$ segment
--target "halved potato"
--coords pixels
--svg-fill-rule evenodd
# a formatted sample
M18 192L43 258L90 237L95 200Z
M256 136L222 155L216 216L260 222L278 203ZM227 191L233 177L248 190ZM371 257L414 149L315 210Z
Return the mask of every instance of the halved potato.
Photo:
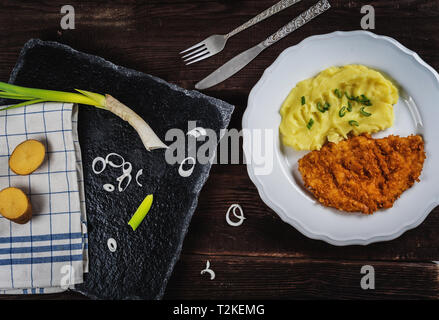
M21 224L25 224L31 219L32 215L32 209L31 204L28 198L25 193L21 190L13 187L9 187L0 191L0 214L6 218L16 223Z
M44 160L46 152L45 147L42 143L36 140L31 139L23 142L16 147L13 152L9 159L9 166L11 170L15 173L19 175L26 175L30 174L40 167Z

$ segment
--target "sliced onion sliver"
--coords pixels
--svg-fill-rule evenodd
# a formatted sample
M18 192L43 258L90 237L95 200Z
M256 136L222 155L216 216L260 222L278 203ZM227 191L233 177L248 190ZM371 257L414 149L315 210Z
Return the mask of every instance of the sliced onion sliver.
M129 185L131 182L132 178L131 174L127 173L129 174L124 174L116 179L119 182L118 187L118 191L121 192L125 191L125 190ZM125 186L126 187L122 187L123 183L124 180L125 182L125 179L128 179L128 181Z
M185 177L189 177L193 172L195 165L196 162L194 158L192 157L187 157L182 161L178 170L180 176ZM192 162L192 166L189 170L185 170L183 169L183 165L187 162L189 163L190 160Z
M125 161L123 157L116 153L111 153L106 156L105 161L107 163L114 168L118 168L123 166L125 163ZM116 164L115 164L111 161L108 159L112 156L115 156L120 158L122 161L120 165Z
M215 278L215 273L214 271L210 269L210 262L208 259L206 263L206 268L200 272L202 273L200 274L209 273L210 275L210 280L214 280Z
M92 165L92 169L95 174L99 174L103 172L105 170L106 166L106 162L104 158L100 157L97 157L93 160ZM103 163L102 164L102 169L99 171L95 169L96 165L99 162Z
M143 174L143 169L141 169L137 172L136 177L136 182L140 187L144 186L139 182L139 179L138 181L139 177Z
M116 189L115 188L112 184L105 184L103 187L104 190L108 192L112 192Z
M107 245L110 251L111 252L115 252L117 249L117 243L115 239L113 238L109 238L107 241Z
M197 138L201 136L205 136L207 134L205 129L202 127L196 127L188 132L187 135L193 136L193 137Z
M238 204L232 204L229 208L226 214L226 220L229 225L235 227L240 226L246 218L244 216L243 210L241 206ZM230 218L230 212L232 211L234 216L240 220L237 222L233 222ZM239 214L236 213L236 211L238 208Z

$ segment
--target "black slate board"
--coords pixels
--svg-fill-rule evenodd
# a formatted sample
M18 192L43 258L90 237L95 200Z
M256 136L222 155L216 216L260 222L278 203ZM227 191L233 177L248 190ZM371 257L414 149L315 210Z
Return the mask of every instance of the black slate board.
M91 107L80 105L78 129L83 161L88 225L89 257L89 271L83 284L77 286L75 290L95 299L161 299L174 266L179 257L183 241L198 200L198 195L209 174L211 164L197 164L191 176L185 179L178 174L178 164L170 165L166 163L164 149L147 152L135 131L125 122L108 112ZM115 65L99 57L82 53L62 44L32 39L25 44L9 81L19 85L53 90L72 91L76 88L96 92L110 94L127 105L146 120L163 141L168 130L174 128L188 132L188 121L196 121L197 126L213 129L219 136L220 130L227 127L233 110L233 106L195 91L188 91L149 75ZM104 157L111 152L117 152L133 165L133 180L138 169L144 169L141 177L142 189L133 181L124 192L107 193L102 187L106 183L117 184L115 179L122 173L116 169L106 169L101 175L95 175L91 168L92 160L98 156ZM150 193L154 193L154 202L151 210L138 229L134 233L127 223L145 196ZM117 241L118 250L112 254L107 247L107 240L111 237Z

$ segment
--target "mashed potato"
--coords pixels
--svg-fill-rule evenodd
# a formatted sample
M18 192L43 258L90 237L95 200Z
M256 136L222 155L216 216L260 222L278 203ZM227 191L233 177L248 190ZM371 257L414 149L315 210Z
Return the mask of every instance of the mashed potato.
M361 65L348 65L341 67L331 67L323 71L315 77L300 82L292 90L282 105L280 112L282 119L280 130L282 142L286 145L298 150L319 150L326 141L337 142L347 138L349 133L356 135L363 133L372 133L392 127L394 118L393 106L398 100L398 89L380 73Z

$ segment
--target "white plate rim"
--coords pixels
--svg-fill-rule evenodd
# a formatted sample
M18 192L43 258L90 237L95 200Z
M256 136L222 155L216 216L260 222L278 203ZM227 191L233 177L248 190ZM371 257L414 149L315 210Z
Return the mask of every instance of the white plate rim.
M309 230L299 221L290 216L280 207L270 199L266 192L266 188L259 180L254 172L254 168L251 162L246 162L248 175L257 188L260 197L266 205L276 212L283 221L291 225L304 235L312 239L321 240L336 246L359 245L367 245L377 242L389 241L397 238L407 231L417 227L425 220L428 215L439 203L439 199L434 199L415 220L401 226L400 229L392 233L386 234L375 235L368 238L356 238L344 240L335 239L327 235L313 232ZM376 39L387 41L415 60L420 66L428 70L433 75L436 80L436 85L439 91L439 74L429 65L415 52L409 49L391 37L376 34L369 31L361 30L353 31L337 31L325 34L311 36L303 40L298 44L285 49L268 68L266 68L261 77L250 92L248 99L247 107L243 115L242 122L242 126L243 130L248 128L248 118L252 110L253 102L253 97L265 81L270 73L278 65L289 50L298 50L309 42L321 39L326 39L341 36L366 35ZM243 147L245 159L249 159L247 146L248 142L244 134L243 139Z

